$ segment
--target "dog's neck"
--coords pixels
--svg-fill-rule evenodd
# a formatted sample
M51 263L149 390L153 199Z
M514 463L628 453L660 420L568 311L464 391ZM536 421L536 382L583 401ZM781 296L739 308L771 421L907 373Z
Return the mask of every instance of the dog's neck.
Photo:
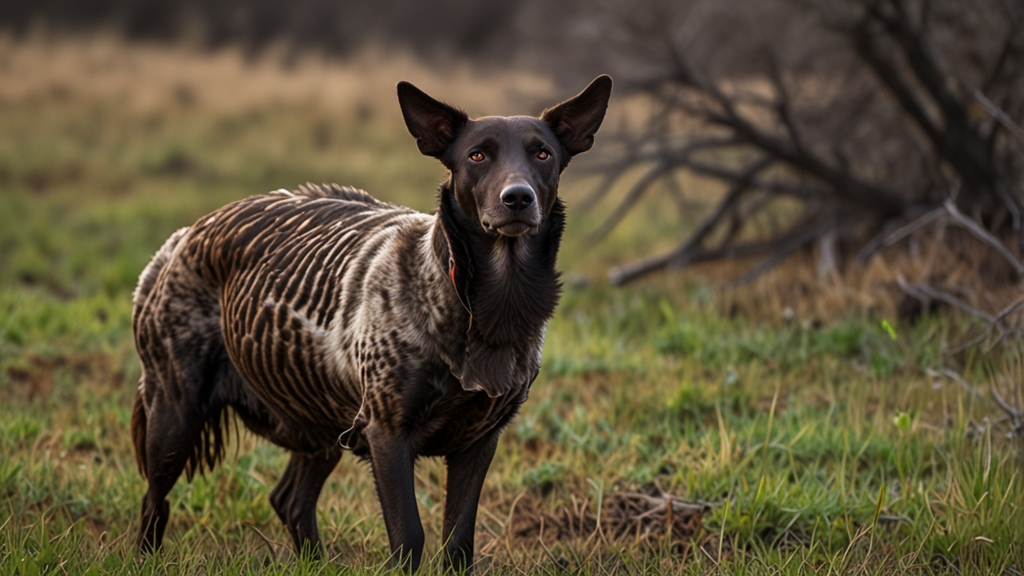
M539 348L542 344L545 325L554 312L560 293L559 272L554 268L564 225L564 209L560 199L556 201L535 234L515 237L488 234L458 208L450 182L441 185L439 209L434 227L433 251L449 287L469 313L466 329L466 348L461 368L452 369L468 389L480 388L495 396L532 381L539 366Z

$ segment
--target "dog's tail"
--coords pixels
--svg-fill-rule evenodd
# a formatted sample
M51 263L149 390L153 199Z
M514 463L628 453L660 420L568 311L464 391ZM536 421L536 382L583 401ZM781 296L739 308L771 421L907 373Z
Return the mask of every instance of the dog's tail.
M135 398L132 414L130 427L132 440L137 464L140 472L144 479L147 477L147 462L146 447L147 425L147 417L143 400L143 388L141 384Z

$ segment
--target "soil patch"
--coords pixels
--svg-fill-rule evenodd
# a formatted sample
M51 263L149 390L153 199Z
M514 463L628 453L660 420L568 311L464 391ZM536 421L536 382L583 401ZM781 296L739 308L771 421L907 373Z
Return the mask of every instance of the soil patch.
M571 502L555 510L546 509L536 501L521 499L514 503L509 515L508 537L512 542L527 543L540 541L546 545L559 541L590 539L596 537L618 540L632 540L637 543L653 543L667 541L683 541L698 538L703 534L703 517L710 505L685 499L658 491L654 493L630 492L614 492L605 495L597 513L598 506L588 499L571 498Z

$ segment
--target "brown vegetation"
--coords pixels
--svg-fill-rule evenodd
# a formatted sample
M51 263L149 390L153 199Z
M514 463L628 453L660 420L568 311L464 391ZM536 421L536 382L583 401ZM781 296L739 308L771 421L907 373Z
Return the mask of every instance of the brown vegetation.
M1011 119L1024 113L1024 9L1010 2L959 3L951 1L865 0L839 5L827 2L770 2L743 12L701 2L675 6L659 2L608 17L610 60L622 62L627 85L653 102L653 109L641 125L622 131L619 149L608 153L602 169L606 177L591 195L590 205L601 199L615 184L641 167L643 172L596 235L604 235L656 183L683 202L686 194L678 179L681 171L722 183L724 191L715 208L675 250L620 267L609 274L613 283L624 283L656 270L732 258L755 258L760 261L738 278L749 282L795 253L816 245L820 276L834 274L855 257L862 263L893 243L919 241L919 234L937 224L987 231L986 244L1003 251L1017 270L1008 280L1017 281L1023 269L1016 260L1021 248L1024 156ZM994 270L976 264L975 271L991 282L1006 279L1001 265ZM945 241L959 241L967 235L948 234ZM725 38L728 48L715 52Z

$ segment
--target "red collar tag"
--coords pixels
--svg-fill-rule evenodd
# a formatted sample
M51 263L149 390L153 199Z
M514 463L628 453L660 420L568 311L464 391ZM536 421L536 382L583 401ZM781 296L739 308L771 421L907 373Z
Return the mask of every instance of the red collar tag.
M454 288L458 291L458 286L457 288L455 277L456 269L455 262L454 258L450 256L449 261L450 268L449 273L449 277L452 284Z

